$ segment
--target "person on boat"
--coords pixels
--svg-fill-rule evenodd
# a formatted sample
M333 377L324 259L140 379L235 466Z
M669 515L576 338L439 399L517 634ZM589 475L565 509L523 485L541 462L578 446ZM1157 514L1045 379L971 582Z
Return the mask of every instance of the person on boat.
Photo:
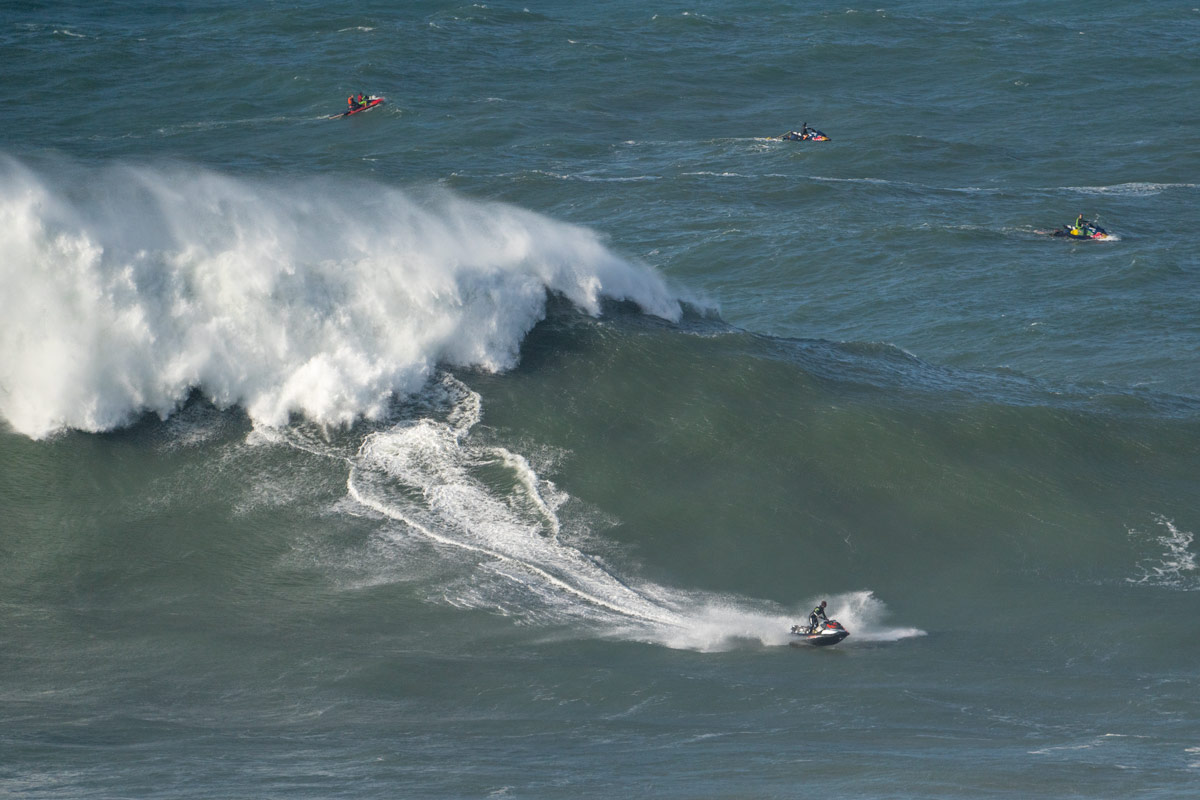
M349 110L355 110L357 107L355 96L353 94L347 98L348 106Z
M800 130L800 139L807 139L811 137L814 132L812 129L811 130L805 121Z
M813 610L810 614L809 619L810 630L814 632L818 629L819 621L828 621L825 610L827 603L824 599Z
M1072 226L1066 226L1070 235L1072 236L1089 238L1094 236L1099 233L1103 233L1103 229L1091 221L1085 220L1080 213Z

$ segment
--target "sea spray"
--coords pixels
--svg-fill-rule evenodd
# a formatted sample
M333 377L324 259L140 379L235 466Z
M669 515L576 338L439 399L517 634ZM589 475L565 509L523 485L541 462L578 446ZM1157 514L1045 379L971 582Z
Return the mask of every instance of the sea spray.
M1200 574L1195 553L1192 549L1194 534L1177 526L1175 522L1160 514L1153 517L1158 532L1150 533L1131 528L1128 532L1133 539L1149 541L1160 552L1142 559L1137 563L1138 577L1125 579L1130 583L1168 587L1188 591L1200 589Z
M657 272L612 254L593 232L505 204L472 201L441 190L407 191L363 182L330 184L316 179L273 182L178 165L92 169L61 164L37 173L10 159L0 163L0 285L0 414L16 431L39 439L65 427L97 432L120 426L147 410L166 418L195 390L222 408L240 404L257 424L282 425L295 413L326 426L381 417L390 398L419 390L440 364L496 371L514 366L525 334L544 316L547 292L559 294L590 314L598 314L602 298L633 301L648 313L677 320L680 306Z

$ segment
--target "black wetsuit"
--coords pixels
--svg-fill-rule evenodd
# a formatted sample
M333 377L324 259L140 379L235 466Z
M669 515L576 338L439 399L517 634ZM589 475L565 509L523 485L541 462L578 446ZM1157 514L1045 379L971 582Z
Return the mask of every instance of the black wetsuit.
M810 614L809 623L810 621L810 628L815 631L817 629L819 620L823 620L827 621L827 617L823 607L818 604Z

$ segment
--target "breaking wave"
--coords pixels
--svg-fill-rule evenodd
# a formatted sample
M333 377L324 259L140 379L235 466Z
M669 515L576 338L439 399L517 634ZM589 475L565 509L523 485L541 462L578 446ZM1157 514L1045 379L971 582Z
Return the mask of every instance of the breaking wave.
M332 427L382 416L390 398L419 390L441 365L503 371L515 364L523 337L544 315L547 293L559 294L588 313L598 314L603 297L634 302L646 313L678 320L681 307L657 272L611 253L594 232L509 205L474 201L440 190L405 191L375 184L301 180L271 182L180 165L87 167L58 163L36 171L12 159L0 162L0 337L0 416L18 432L37 439L67 428L98 432L121 426L147 411L166 418L195 390L220 407L242 406L256 424L282 425L293 413Z

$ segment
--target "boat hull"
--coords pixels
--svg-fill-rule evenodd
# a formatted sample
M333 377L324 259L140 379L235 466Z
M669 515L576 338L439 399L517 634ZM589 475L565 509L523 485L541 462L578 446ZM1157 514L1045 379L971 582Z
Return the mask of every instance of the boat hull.
M363 106L346 111L339 115L335 115L336 118L346 117L364 112L376 107L384 102L386 98L380 97L372 97Z
M849 637L849 632L835 620L829 620L814 631L807 626L794 625L790 632L794 638L791 642L792 646L802 646L806 645L819 646L830 646L838 643Z

